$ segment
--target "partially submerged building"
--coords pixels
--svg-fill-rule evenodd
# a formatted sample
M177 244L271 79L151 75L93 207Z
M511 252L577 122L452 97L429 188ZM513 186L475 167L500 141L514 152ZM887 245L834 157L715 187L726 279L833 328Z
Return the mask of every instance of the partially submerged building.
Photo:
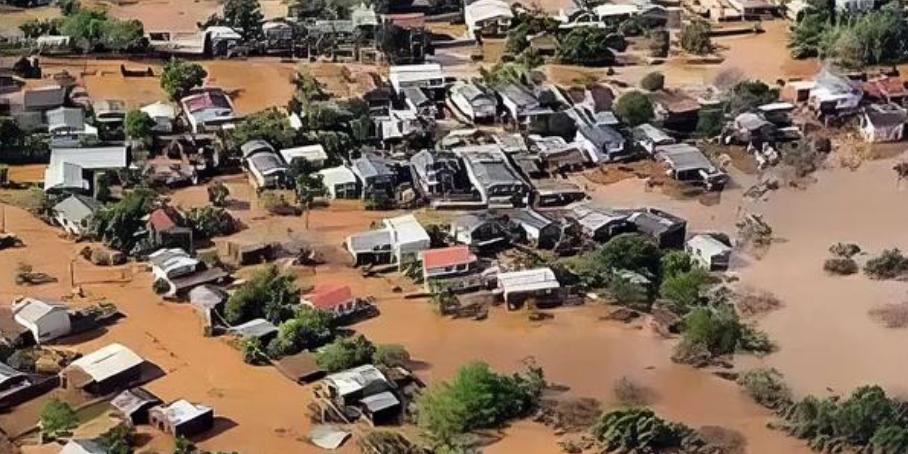
M357 178L350 168L343 166L339 166L320 170L317 172L322 178L322 182L330 199L351 199L358 198L360 192L358 188Z
M697 234L690 238L685 245L685 249L698 264L708 271L724 271L728 269L732 249L730 245L713 235L707 234Z
M65 148L57 147L51 149L50 162L45 170L44 177L44 191L68 189L83 191L91 190L94 186L94 175L98 172L122 169L127 166L127 150L125 146L102 146L98 147Z
M149 410L149 420L152 426L175 437L188 437L202 433L212 428L214 423L214 412L212 408L204 405L193 403L182 399L165 406L157 406Z
M464 19L467 29L467 36L470 37L500 36L505 35L510 28L514 15L509 4L502 0L476 0L471 2L465 2L464 9Z
M288 169L284 162L273 147L267 142L263 140L253 140L242 144L241 149L243 159L250 173L251 181L256 189L272 189L282 186L286 181L288 177Z
M906 122L908 122L908 113L906 109L895 104L873 104L863 108L861 112L859 128L862 136L866 141L874 143L883 142L896 142L901 140L904 136L904 130Z
M514 84L509 84L496 89L497 94L501 100L502 104L512 121L521 127L528 127L537 122L554 113L552 109L548 107L543 107L540 101L532 90L523 86Z
M364 365L355 368L328 375L324 380L329 399L342 408L350 406L357 407L374 426L392 422L397 418L401 410L401 403L393 392L394 386L380 370L372 365Z
M660 248L671 248L680 249L684 247L686 233L687 221L679 217L664 211L653 208L645 208L637 210L632 210L628 211L628 221L635 226L636 231L651 238Z
M451 221L450 234L457 242L474 248L481 249L507 245L510 239L507 220L499 216L484 212L477 212L459 216Z
M585 236L597 242L606 242L615 236L624 233L632 232L636 229L629 220L629 213L623 212L606 208L584 204L573 207L571 216L579 223Z
M141 379L144 360L130 349L120 344L114 343L86 355L74 361L61 372L61 386L70 389L79 389L92 395L101 395L127 388Z
M460 147L452 151L462 159L468 176L473 186L479 193L482 202L490 206L505 207L510 207L522 204L528 189L525 183L517 175L498 145L484 145Z
M123 391L111 400L111 406L124 418L134 425L143 424L149 422L149 413L150 409L162 403L160 399L149 391L142 387L135 387Z
M353 160L351 167L353 173L358 179L362 188L362 194L364 198L371 194L378 193L393 194L396 187L397 179L397 173L390 167L385 159L373 153L364 153L361 157Z
M498 101L494 94L489 92L483 86L468 82L457 82L449 89L447 97L449 106L456 112L469 121L475 123L479 123L492 121L497 117Z
M300 303L305 306L321 311L327 312L336 317L341 317L351 315L359 310L357 302L349 285L331 284L318 284L309 292L300 296Z
M68 233L75 236L80 237L87 234L90 227L90 223L95 214L103 208L103 204L93 198L79 194L73 194L58 203L52 208L54 221L64 229Z
M538 211L529 208L509 210L502 212L507 218L509 223L518 234L519 239L537 248L544 249L549 249L553 248L561 237L561 223L549 217Z
M655 153L656 158L666 163L670 175L676 180L703 184L708 189L721 189L727 181L727 174L719 169L697 148L688 144L681 143L669 145L656 146Z
M519 271L501 272L497 275L497 285L502 294L504 301L509 309L514 309L522 304L531 302L538 307L556 305L562 302L561 286L554 273L549 267L539 268Z
M27 297L12 303L12 312L15 321L31 333L36 343L44 343L69 334L71 330L70 316L68 306L62 302Z
M180 101L181 108L192 133L214 132L235 121L236 119L234 106L230 98L222 89L213 87L192 90L188 96L183 97Z
M635 145L651 155L655 153L656 148L660 146L675 144L675 139L664 131L648 123L645 123L633 128L632 133Z
M353 258L354 266L369 264L397 264L399 268L419 259L419 252L430 248L430 236L412 214L383 219L380 229L364 232L349 236L344 244Z
M224 269L217 267L209 267L199 260L189 255L185 250L179 248L159 249L147 257L152 266L152 272L156 280L167 284L167 290L162 293L163 297L172 298L184 295L196 287L206 284L218 283L230 276Z
M293 166L295 161L304 161L309 168L313 170L317 170L322 168L326 162L328 158L327 154L324 148L321 144L312 144L303 146L281 149L279 153L288 166Z
M444 288L454 291L461 291L476 288L481 285L481 280L477 278L473 279L467 278L477 272L478 259L465 244L449 247L424 250L421 254L423 280L426 291L432 292L435 286L440 285Z

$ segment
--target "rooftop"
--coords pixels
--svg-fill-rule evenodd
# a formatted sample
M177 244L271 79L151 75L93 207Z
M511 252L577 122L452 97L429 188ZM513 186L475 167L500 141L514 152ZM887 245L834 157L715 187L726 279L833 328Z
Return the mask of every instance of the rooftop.
M324 310L329 310L339 306L353 301L353 294L349 285L326 284L317 284L311 292L302 296L302 300L306 301L316 308Z
M425 250L421 252L424 269L440 268L445 267L473 263L478 259L470 250L468 246L462 245L443 248Z
M161 409L168 422L176 426L184 424L206 415L213 413L213 409L204 405L194 404L188 401L181 399Z
M68 306L63 302L51 300L45 300L26 297L12 304L12 310L15 317L32 323L37 323L40 319L53 312L58 311L66 311Z
M339 395L343 396L362 391L364 394L369 395L364 390L371 389L378 391L385 391L391 386L384 374L377 368L373 365L364 365L355 368L333 374L328 375L325 380L336 388Z
M499 286L506 292L523 292L540 290L558 288L560 285L553 271L547 267L533 269L499 273L497 277Z
M99 382L115 376L123 372L143 364L144 360L128 348L118 343L114 343L86 355L72 362L69 366L79 368L92 378L95 382Z

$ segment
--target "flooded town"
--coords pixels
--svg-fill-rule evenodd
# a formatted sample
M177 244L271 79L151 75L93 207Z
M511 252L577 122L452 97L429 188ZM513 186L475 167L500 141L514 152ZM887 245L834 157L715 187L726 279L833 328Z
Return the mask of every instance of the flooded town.
M455 0L0 0L0 454L411 453L908 453L908 290L908 157L904 131L908 110L908 11L900 0Z

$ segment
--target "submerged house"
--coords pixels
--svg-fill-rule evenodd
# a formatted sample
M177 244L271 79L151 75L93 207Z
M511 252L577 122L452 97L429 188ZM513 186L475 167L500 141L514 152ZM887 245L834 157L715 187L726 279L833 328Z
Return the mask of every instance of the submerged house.
M422 270L425 291L432 292L436 283L443 283L444 288L459 291L480 287L481 281L476 274L478 259L470 250L469 246L461 245L448 247L425 250L421 252ZM471 274L477 279L468 279Z
M700 105L697 100L685 94L678 91L661 90L653 93L650 96L657 119L669 130L690 131L695 130L699 117Z
M69 334L71 330L71 321L68 307L64 302L31 298L24 298L13 303L12 308L13 317L16 322L31 333L36 343L41 344Z
M370 264L397 264L399 268L418 260L418 253L430 247L430 239L428 234L414 216L409 214L392 218L382 219L382 228L349 236L344 244L353 258L355 266Z
M510 237L507 220L502 217L486 212L478 212L459 216L452 221L450 227L450 234L457 242L474 248L481 249L495 246L508 245Z
M465 2L464 10L464 22L467 27L467 37L501 36L506 34L510 27L514 16L509 3L502 0L476 0L471 2Z
M622 158L626 156L625 139L619 132L609 126L579 123L573 142L585 151L590 162L594 163L609 162Z
M808 106L822 116L849 114L856 112L863 98L863 93L856 83L851 81L846 78L833 73L827 68L823 68L816 77L814 87L809 91Z
M301 296L300 301L302 305L310 307L317 310L330 313L336 317L341 317L355 313L358 309L357 302L349 285L317 284L310 292Z
M514 309L531 300L538 307L556 305L562 302L561 286L554 273L549 267L533 269L508 272L502 272L497 275L497 287L501 292L505 303L509 309Z
M370 194L383 192L390 195L394 193L397 180L397 173L390 167L385 159L373 153L364 153L361 157L353 160L351 168L353 173L358 179L362 187L362 197L365 198Z
M126 168L128 160L127 148L123 146L102 146L98 147L84 147L78 148L52 147L50 161L44 173L44 191L68 189L83 191L91 190L94 186L94 175L99 172L108 171Z
M149 421L151 425L166 433L170 434L176 437L188 437L202 433L212 428L214 423L214 412L212 408L200 404L196 404L181 399L166 406L160 405L149 410Z
M111 400L111 406L122 416L134 425L147 423L149 420L149 410L153 407L159 405L163 402L156 396L142 387L136 387L123 391Z
M120 344L114 343L86 355L74 361L61 372L61 384L64 388L81 390L94 395L103 395L118 390L122 390L139 381L141 377L141 369L145 362L142 358L128 348Z
M449 106L453 110L461 115L471 122L480 123L494 120L497 115L498 104L497 97L479 85L467 82L457 82L452 86L448 92L447 98Z
M655 153L656 147L666 145L670 145L676 143L675 139L662 130L648 123L644 123L636 127L632 130L632 134L635 145L651 155Z
M85 120L84 111L80 108L61 107L46 112L48 129L53 145L59 147L77 147L85 141L98 140L98 132L97 128L87 124Z
M635 227L629 220L629 214L621 211L584 204L576 206L572 209L572 216L580 225L585 236L597 242L606 242L617 235L634 231Z
M155 121L155 125L151 130L157 133L168 134L173 132L173 124L177 117L177 109L172 105L168 103L159 101L142 107L140 110L148 115Z
M180 103L183 114L189 124L192 133L214 132L233 122L237 119L232 101L226 93L221 88L207 87L192 90L189 95L181 99Z
M510 84L497 88L496 91L502 104L509 116L510 120L522 127L527 127L555 112L551 109L543 106L535 94L529 88L514 84Z
M881 142L893 142L900 141L904 136L904 130L906 122L908 122L908 113L905 108L899 106L894 104L872 104L864 108L861 113L859 129L863 138L868 142L876 143Z
M443 70L441 64L437 63L427 63L425 64L399 65L390 67L388 79L396 93L401 94L405 88L419 88L424 89L431 94L430 98L435 99L440 99L447 87L453 82L453 78L448 78L444 76Z
M392 422L397 418L401 410L401 404L397 396L393 393L394 385L378 368L372 365L365 365L328 375L324 381L328 396L335 404L342 408L349 407L357 407L373 426Z
M152 272L156 280L166 283L169 287L162 294L166 297L171 298L183 295L195 288L204 284L218 283L228 277L228 273L220 267L209 267L199 260L189 255L185 250L177 248L159 250L149 255L148 259L152 266Z
M453 152L462 159L468 176L472 185L479 192L482 202L490 206L510 207L522 204L528 189L508 162L506 157L498 145L491 144L455 148Z
M689 144L679 143L680 144L665 145L656 147L655 152L656 158L666 163L669 169L668 173L675 179L681 181L700 183L704 185L709 189L721 189L727 181L727 174L715 167L709 159L697 148Z
M148 234L149 245L153 248L180 248L187 251L193 251L193 233L191 228L182 226L176 221L180 218L180 214L172 209L164 207L153 210L147 217L146 227Z
M539 212L532 209L522 209L508 210L502 213L506 215L510 225L518 232L519 238L537 248L544 249L552 249L560 239L562 230L560 222L550 218Z
M281 149L279 152L284 161L288 166L292 166L297 160L306 162L310 169L315 170L321 169L327 160L328 156L324 148L321 144L312 144L303 146Z
M433 199L433 203L448 199L465 200L473 199L474 193L460 160L456 155L448 151L442 151L422 150L409 158L412 179L417 190L426 198Z
M628 211L628 221L634 225L636 231L651 238L661 248L669 248L680 249L684 247L686 233L687 221L681 218L664 211L652 208L646 208L642 209Z
M697 263L698 263L705 269L711 271L724 271L728 269L732 249L730 245L713 235L707 234L696 234L685 243L685 249Z
M68 233L75 236L82 236L88 233L91 220L97 212L103 208L103 204L93 198L77 194L73 194L58 203L52 208L54 221L64 229Z
M251 181L256 189L260 190L265 189L277 188L284 184L288 177L288 169L284 162L273 147L268 142L261 140L253 140L243 144L241 148L243 159L249 171Z

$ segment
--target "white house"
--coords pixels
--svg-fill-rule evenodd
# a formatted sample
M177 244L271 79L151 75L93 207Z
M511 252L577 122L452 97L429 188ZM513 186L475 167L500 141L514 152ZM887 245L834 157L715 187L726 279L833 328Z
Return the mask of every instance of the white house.
M432 291L431 286L432 281L437 281L464 275L474 272L478 259L470 250L468 246L464 245L458 245L444 248L430 249L421 252L421 256L423 272L423 280L425 285L426 291Z
M400 267L411 262L418 260L420 252L429 248L431 244L429 235L415 217L411 214L391 218L387 218L382 221L383 226L391 233L393 259Z
M68 197L54 206L53 209L54 220L69 234L77 236L81 236L85 234L89 228L89 224L94 215L104 207L99 201L92 198L78 194L75 194Z
M551 268L545 267L535 269L498 273L497 278L497 284L509 309L513 308L522 302L532 298L536 300L537 304L552 301L560 296L560 284Z
M866 141L875 143L880 142L894 142L899 141L903 138L905 123L908 122L908 112L903 108L894 104L873 104L864 108L860 117L860 132Z
M424 64L390 66L389 70L389 80L396 93L401 93L404 88L409 88L414 87L432 89L441 89L445 88L447 81L443 73L441 64L437 63L428 63Z
M31 332L37 343L47 342L70 333L71 328L69 311L66 305L62 302L29 298L24 298L12 304L13 317L16 322Z
M151 129L156 132L168 134L173 131L173 122L175 121L177 114L176 108L172 105L168 103L159 101L142 107L140 110L148 115L155 121L155 126Z
M322 145L318 144L314 144L297 147L282 149L279 152L287 165L292 165L295 160L302 160L308 162L311 169L321 169L324 165L328 157Z
M199 267L201 263L198 259L191 257L184 249L175 248L171 249L161 249L152 253L147 257L152 266L152 271L155 278L160 279L168 280L190 274L196 271Z
M354 199L358 197L357 182L357 178L350 168L343 166L336 167L319 170L317 173L322 176L322 181L331 199Z
M498 36L506 34L510 26L514 16L510 6L507 2L500 0L477 0L464 6L464 19L467 29L467 36L471 38L478 36Z
M125 146L105 146L107 147L59 148L52 148L50 162L45 170L44 181L44 190L57 189L89 189L90 185L84 174L87 171L123 169L127 166L127 150Z
M452 86L448 93L448 99L449 103L458 112L471 121L475 122L488 121L492 120L496 117L498 103L495 96L474 84L465 82L459 82Z
M76 388L84 390L92 394L99 395L124 388L141 378L141 370L144 360L132 350L122 344L114 343L87 354L74 361L61 372L61 383L63 387L71 389Z
M685 248L692 258L704 268L711 271L723 271L728 269L732 248L728 245L711 235L705 234L698 234L689 239L686 243Z

